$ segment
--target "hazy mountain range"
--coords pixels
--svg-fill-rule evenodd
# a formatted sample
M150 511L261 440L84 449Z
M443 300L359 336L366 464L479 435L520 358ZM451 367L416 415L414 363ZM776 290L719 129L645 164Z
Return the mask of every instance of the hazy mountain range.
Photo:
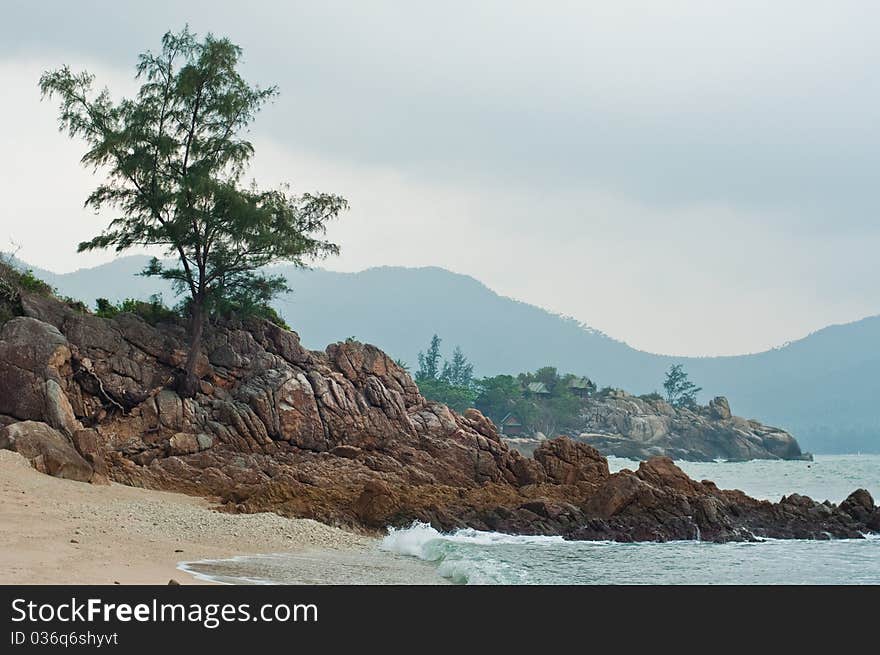
M272 270L285 274L294 291L275 302L276 308L300 335L305 346L316 349L351 336L376 345L413 366L434 333L440 334L446 355L458 344L474 364L478 375L521 372L547 365L590 377L600 385L619 387L638 394L660 389L665 371L672 363L683 363L693 381L703 387L701 401L717 395L727 395L734 413L789 429L805 449L817 452L880 452L880 315L848 324L831 326L779 348L753 355L695 358L661 356L640 351L570 319L497 294L473 278L438 268L381 267L353 274L279 267ZM93 307L96 296L118 301L127 297L144 298L159 291L170 305L175 301L169 286L159 280L134 276L146 264L147 257L130 256L93 268L60 275L35 268L33 272L57 288L60 294L80 299Z

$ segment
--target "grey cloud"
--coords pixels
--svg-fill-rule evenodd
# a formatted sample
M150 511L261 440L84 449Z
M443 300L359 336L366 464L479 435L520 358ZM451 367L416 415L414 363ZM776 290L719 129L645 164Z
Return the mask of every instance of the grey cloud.
M284 99L265 112L258 129L283 143L364 162L407 167L438 178L491 177L552 186L600 185L654 204L725 203L744 208L789 209L798 213L797 224L809 230L847 229L875 232L878 203L873 174L880 164L880 139L876 119L880 95L876 74L880 50L874 31L880 11L865 3L841 3L807 12L800 3L694 3L628 3L314 3L160 2L121 8L118 2L22 3L13 8L2 39L5 52L73 52L133 63L136 50L155 46L162 31L190 22L195 30L229 34L246 48L247 64L256 79L281 85Z
M278 83L283 94L255 123L254 138L297 155L278 176L297 175L296 162L333 161L347 171L314 183L329 191L344 183L362 203L352 213L359 221L407 235L421 233L446 216L429 202L456 210L457 196L485 192L468 219L480 236L539 252L514 251L540 267L547 279L534 280L485 246L447 244L417 261L418 238L400 237L399 254L369 241L373 262L356 247L371 236L354 221L337 232L346 247L339 265L354 268L382 263L437 264L468 272L511 294L564 311L653 350L698 351L754 349L797 336L824 323L876 312L878 264L869 256L880 228L876 173L880 168L880 42L876 38L880 4L868 2L634 2L179 2L123 3L89 0L10 4L0 25L0 59L97 60L116 70L132 71L137 51L157 47L160 34L189 22L195 31L227 34L244 47L249 77L262 84ZM595 276L614 266L623 269L601 283L574 280L566 269L553 270L559 253L588 262L577 266ZM676 316L675 328L640 323L665 311ZM696 339L701 303L715 322ZM375 190L400 195L398 205L370 195ZM376 170L401 173L401 179L386 185ZM677 286L690 280L699 298L690 298ZM762 327L749 315L767 316Z

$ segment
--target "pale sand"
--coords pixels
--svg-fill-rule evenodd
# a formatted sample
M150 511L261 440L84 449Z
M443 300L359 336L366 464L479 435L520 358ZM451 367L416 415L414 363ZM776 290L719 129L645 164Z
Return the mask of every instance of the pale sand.
M376 540L305 519L287 519L274 514L232 515L214 511L207 499L117 485L100 486L53 478L35 471L19 454L0 449L0 584L166 584L172 578L183 584L204 583L177 568L181 561L224 558L249 554L289 552L298 554L292 561L301 563L302 575L292 574L291 581L310 583L432 583L441 582L431 568L422 563L379 553ZM363 557L374 565L349 570L341 581L333 561L352 561Z

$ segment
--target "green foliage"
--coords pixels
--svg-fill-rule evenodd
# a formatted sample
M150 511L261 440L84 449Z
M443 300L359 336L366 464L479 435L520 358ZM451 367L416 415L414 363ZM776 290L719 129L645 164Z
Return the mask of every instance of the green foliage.
M507 375L483 378L478 383L479 392L474 406L498 424L509 413L515 414L529 431L539 431L549 435L555 434L559 429L566 429L576 423L584 401L570 391L567 383L577 378L572 374L560 375L554 367L544 367L534 372L518 374L517 378ZM528 385L534 382L542 382L550 393L547 394L533 394L526 391Z
M663 396L655 391L649 394L645 394L638 396L641 399L649 401L659 401L664 400Z
M47 283L36 277L30 269L20 271L17 283L21 291L26 292L35 293L46 296L54 294L54 289Z
M238 310L238 315L250 316L266 320L286 330L293 329L288 325L284 319L274 308L269 305L257 305L245 310Z
M419 389L423 396L431 400L445 404L460 413L473 406L477 395L476 389L472 388L457 386L441 379L424 379L418 382Z
M270 304L274 295L288 289L283 281L275 278L255 274L248 282L230 290L227 295L214 298L211 308L215 314L227 319L236 319L259 318L267 320L285 329L290 329L284 320Z
M508 413L514 413L528 430L553 434L576 423L584 401L570 390L569 383L577 378L573 374L560 375L555 367L543 367L534 372L521 374L517 376L501 375L474 380L473 366L457 346L450 360L442 360L441 340L435 333L426 351L418 353L419 367L415 377L421 392L428 399L443 403L460 412L474 406L498 425ZM527 386L534 382L541 382L548 388L549 394L526 393Z
M417 383L426 380L436 380L440 372L440 363L441 357L440 346L441 340L438 335L434 334L426 352L419 352L418 357L419 367L416 373L415 379Z
M453 386L465 388L471 388L473 385L473 365L467 359L457 345L453 352L452 361L445 361L439 378Z
M33 293L45 296L54 295L55 291L49 284L36 277L30 269L22 269L18 264L13 253L0 253L0 300L15 301L21 293Z
M156 294L151 296L149 302L130 298L124 300L120 303L115 304L104 298L96 299L95 315L104 318L111 319L122 313L132 313L142 318L151 325L155 325L161 322L168 322L178 320L180 315L174 310L165 306L160 295Z
M415 377L421 393L430 400L443 403L460 413L473 406L478 393L473 380L473 366L458 347L455 348L452 359L444 361L441 369L441 339L435 334L432 338L427 351L418 353L419 367Z
M553 437L560 430L566 429L577 421L582 403L581 399L574 395L564 385L557 385L548 397L533 400L534 410L527 424L535 430Z
M292 329L286 322L282 316L272 307L268 305L260 305L253 308L253 316L264 319L288 331Z
M518 405L524 400L522 386L517 379L509 375L499 375L492 377L485 377L477 382L479 392L475 400L475 407L497 424L509 413L514 412L519 416L521 412L516 412ZM519 420L524 420L521 415Z
M54 295L54 289L49 285L35 276L30 270L22 270L17 264L14 253L0 253L0 325L21 314L21 293L33 293L46 296Z
M703 388L698 387L688 379L688 375L684 370L682 365L677 364L671 366L667 373L663 385L666 395L667 402L676 407L694 408L697 404L697 395Z
M113 318L122 311L123 311L119 305L115 305L105 298L97 298L96 300L95 315L104 318L109 319Z
M70 136L83 139L87 145L82 164L107 172L107 180L92 192L85 203L93 209L112 208L118 215L99 236L79 244L79 251L112 248L119 252L135 247L158 247L177 261L169 267L154 258L142 274L173 281L178 292L189 295L190 354L187 360L187 388L193 390L193 374L205 316L232 311L249 311L287 289L283 278L266 276L257 270L277 260L304 267L308 261L338 254L338 245L322 239L327 223L348 207L345 198L328 194L291 195L286 188L262 191L253 183L244 186L241 180L253 155L253 146L243 135L263 105L278 94L275 87L262 88L248 84L238 72L242 50L227 39L207 35L201 42L186 28L178 33L165 33L159 53L147 52L140 56L136 76L142 84L137 95L114 104L107 90L95 93L91 73L75 73L67 66L43 74L39 82L44 97L60 98L60 125Z
M533 381L540 382L544 384L551 393L555 390L561 379L555 367L547 366L536 370L532 375Z
M583 401L573 394L568 387L568 383L577 377L571 374L560 375L556 368L548 366L540 368L533 372L520 374L518 377L524 389L533 382L543 383L549 394L524 394L528 403L520 403L518 407L520 420L532 431L538 431L551 436L576 422Z
M14 253L0 253L0 324L4 323L12 318L21 314L21 294L33 294L57 297L57 292L52 286L35 276L31 269L22 269L18 264ZM77 312L84 313L88 312L86 305L80 301L69 297L58 297L61 301Z

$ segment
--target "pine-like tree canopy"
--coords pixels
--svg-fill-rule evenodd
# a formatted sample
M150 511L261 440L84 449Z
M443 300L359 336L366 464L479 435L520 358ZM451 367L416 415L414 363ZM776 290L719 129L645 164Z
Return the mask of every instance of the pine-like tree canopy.
M192 394L196 383L194 375L204 323L214 310L262 305L287 288L283 278L263 275L259 269L275 261L287 261L299 266L339 252L338 245L323 239L327 222L348 207L345 198L328 193L291 195L287 188L266 190L241 182L255 149L243 134L263 105L277 94L277 88L250 86L238 72L242 50L227 39L208 35L201 41L188 29L163 35L161 51L141 54L135 75L141 83L138 95L114 103L108 90L93 91L94 76L86 72L75 73L67 66L43 74L39 83L44 97L60 98L60 128L88 144L82 163L106 174L106 181L94 190L85 203L96 210L110 207L119 213L101 234L79 245L80 251L113 247L118 253L133 247L159 248L176 262L169 267L155 258L144 273L173 281L188 300L190 351L180 390Z

